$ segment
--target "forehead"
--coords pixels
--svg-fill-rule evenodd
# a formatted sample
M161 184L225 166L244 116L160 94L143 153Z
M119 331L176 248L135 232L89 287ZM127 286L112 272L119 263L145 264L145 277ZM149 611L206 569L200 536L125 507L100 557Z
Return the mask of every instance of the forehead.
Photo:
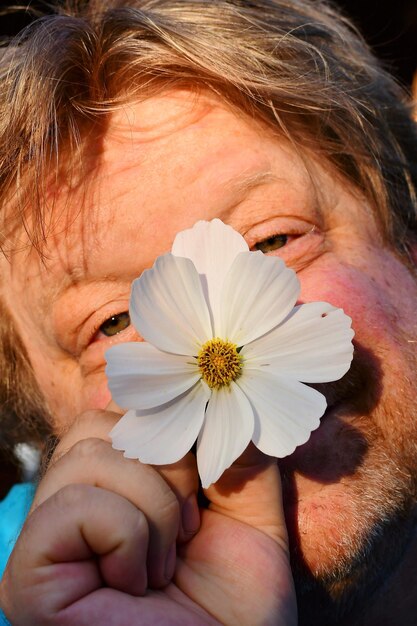
M48 276L64 269L66 280L76 281L79 274L85 274L96 258L105 263L105 251L117 244L116 237L122 236L124 241L140 237L143 247L152 251L151 256L160 253L158 242L173 236L179 230L189 225L191 216L197 211L197 219L210 218L216 202L226 221L238 202L251 190L275 181L284 183L275 189L275 203L301 204L318 193L312 177L313 163L306 167L306 161L280 138L280 150L276 150L278 138L265 126L224 105L217 97L206 94L198 96L188 91L175 91L128 106L112 115L104 132L91 142L83 163L82 175L75 176L71 185L59 183L49 186L49 204L53 208L46 221L51 224L43 250L43 265L48 268ZM36 250L30 250L28 265L35 271L38 264ZM173 221L177 230L171 233Z

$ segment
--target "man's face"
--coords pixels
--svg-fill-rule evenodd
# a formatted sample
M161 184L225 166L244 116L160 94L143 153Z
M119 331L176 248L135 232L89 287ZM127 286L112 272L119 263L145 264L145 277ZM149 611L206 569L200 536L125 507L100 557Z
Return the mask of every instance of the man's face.
M103 139L96 146L82 187L50 189L55 198L55 227L46 244L43 263L35 251L23 247L2 265L4 295L31 357L36 376L54 414L56 431L66 428L83 409L105 408L110 399L104 372L104 353L111 344L139 339L132 326L125 327L131 281L154 262L156 256L169 251L175 234L202 219L221 218L245 236L251 249L260 248L281 258L297 272L302 286L300 302L325 301L342 308L353 320L356 354L351 372L341 382L322 386L330 407L310 441L282 463L288 523L296 555L318 576L338 572L349 577L349 567L369 537L369 531L382 516L392 517L397 506L407 507L417 462L417 421L414 411L415 340L416 283L408 269L381 242L377 226L366 201L306 155L302 155L263 127L231 111L213 97L174 92L137 104L115 114Z

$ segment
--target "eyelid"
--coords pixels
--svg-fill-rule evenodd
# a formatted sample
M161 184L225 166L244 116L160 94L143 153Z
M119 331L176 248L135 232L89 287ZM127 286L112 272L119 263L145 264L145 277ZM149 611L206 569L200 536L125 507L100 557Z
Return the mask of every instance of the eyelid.
M99 330L101 325L107 320L113 316L120 314L124 312L129 312L129 303L128 299L124 299L108 303L98 310L92 312L90 316L84 322L78 334L75 349L78 356L93 343L98 343L93 340ZM115 337L128 330L131 326L130 324L126 329L117 335ZM108 337L109 341L115 341L113 337Z
M129 310L125 311L120 311L111 315L104 320L98 327L96 331L93 335L90 343L97 341L97 337L101 332L103 336L103 341L107 339L111 339L121 334L131 326L131 322ZM113 319L121 316L127 314L128 318L128 323L126 327L118 331L113 335L107 335L102 331L100 330L105 323Z
M246 234L246 240L251 250L253 250L256 243L284 234L288 236L288 241L283 246L271 251L265 252L268 256L276 256L282 258L288 267L291 267L295 272L300 272L326 251L326 238L319 226L308 221L296 218L279 218L270 219L255 226Z
M256 244L260 243L268 239L282 235L286 235L290 238L297 238L315 232L316 225L301 219L284 217L276 217L256 225L245 233L245 238L251 251ZM283 248L288 246L291 242L287 242Z
M110 314L111 315L106 314L103 319L99 318L102 321L95 322L91 329L90 340L89 342L90 344L96 341L95 337L99 334L101 326L106 322L113 317L116 317L124 313L129 313L129 309L125 310L118 310ZM113 337L111 336L107 337L103 334L103 342L107 339L111 340L112 339L126 330L131 326L131 321L128 326L124 329L118 333L116 333Z

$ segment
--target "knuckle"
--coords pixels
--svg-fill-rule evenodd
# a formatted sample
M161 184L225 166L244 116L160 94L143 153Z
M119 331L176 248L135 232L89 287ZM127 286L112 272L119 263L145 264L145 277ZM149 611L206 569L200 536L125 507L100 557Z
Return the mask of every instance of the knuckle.
M71 456L75 456L81 461L85 460L89 461L96 458L106 450L107 450L110 444L101 439L96 437L88 437L80 440L75 443L68 452Z
M149 541L149 528L148 521L144 513L135 507L132 511L131 520L131 528L133 533L143 541Z
M170 490L165 492L164 497L158 510L158 517L159 523L169 526L173 526L178 522L180 514L180 508L179 503L174 493Z
M55 503L59 510L72 509L78 508L82 503L86 501L90 502L93 495L94 487L90 485L82 484L68 484L57 491L53 496Z
M151 490L147 489L143 492L146 497L147 506L140 507L149 514L152 521L160 526L170 526L174 525L178 522L180 515L180 505L176 495L170 484L166 482L163 476L152 466L139 463L135 464L136 471L140 472L140 480L143 484L148 480L152 486Z

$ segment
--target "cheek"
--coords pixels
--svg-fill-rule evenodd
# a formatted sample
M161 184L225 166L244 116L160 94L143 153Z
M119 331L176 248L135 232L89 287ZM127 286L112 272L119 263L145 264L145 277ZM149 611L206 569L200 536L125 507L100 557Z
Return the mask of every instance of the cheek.
M111 395L107 383L107 379L103 373L92 376L90 380L88 380L83 391L83 403L84 407L83 410L96 409L106 409L111 400Z
M111 395L108 386L107 378L105 372L105 351L108 346L106 342L101 341L97 341L84 351L78 362L80 381L82 393L82 411L93 409L106 409L111 400Z
M416 286L409 273L404 266L397 267L391 258L391 265L381 259L378 266L374 260L375 272L331 260L319 268L312 267L304 271L300 276L302 287L300 301L323 300L343 309L352 319L352 324L358 341L371 342L380 346L397 344L401 330L411 333L416 302L412 306L413 294L415 299ZM383 267L386 271L378 269Z
M39 362L35 357L33 364L39 386L45 396L54 419L55 428L59 432L73 422L76 416L87 410L94 409L105 409L110 402L111 398L103 368L99 371L86 377L83 376L82 371L77 362L59 361L52 360Z

